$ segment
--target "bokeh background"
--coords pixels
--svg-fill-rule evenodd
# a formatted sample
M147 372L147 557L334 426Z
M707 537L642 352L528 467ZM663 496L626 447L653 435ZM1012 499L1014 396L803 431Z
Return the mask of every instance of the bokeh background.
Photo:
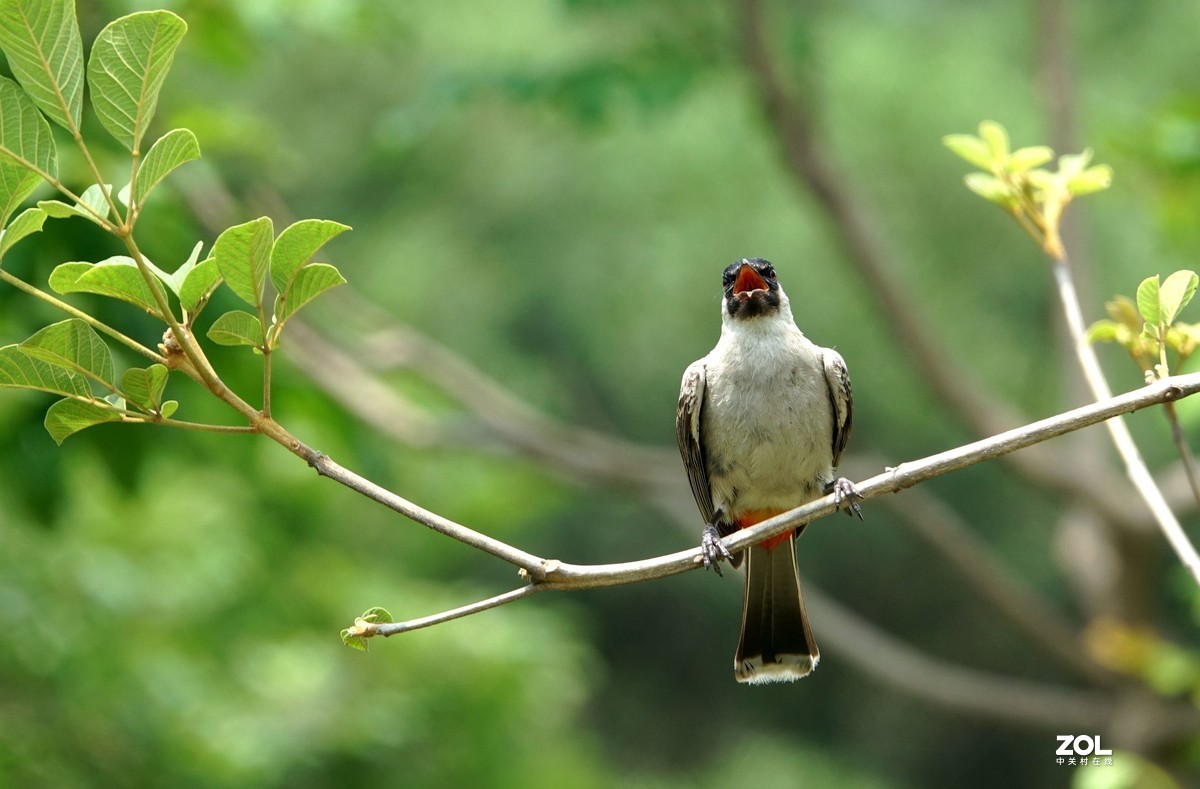
M694 545L700 529L674 447L673 415L681 371L717 340L720 269L743 255L774 260L805 333L845 356L855 384L855 422L845 471L857 478L1085 402L1045 260L1010 220L961 186L966 167L939 140L995 118L1022 144L1093 150L1116 170L1114 188L1072 207L1068 240L1089 321L1144 277L1194 266L1200 243L1200 92L1196 78L1200 4L1104 2L518 0L79 2L85 47L105 23L126 12L166 6L190 24L160 102L155 129L193 128L205 155L161 188L139 226L142 249L167 269L228 225L258 216L334 218L355 228L322 253L351 283L312 308L276 364L275 416L309 444L423 506L540 555L591 564L649 557ZM513 568L408 522L316 475L268 440L106 425L56 446L41 426L46 397L7 391L0 396L0 783L13 786L204 786L757 787L1098 786L1187 784L1199 774L1197 594L1123 479L1102 429L1059 440L1014 462L993 461L867 505L865 522L828 518L805 532L799 559L823 661L814 676L791 686L742 688L731 677L742 582L698 572L629 587L536 598L350 651L337 632L374 604L411 619L516 587ZM55 222L6 258L6 269L40 285L56 263L116 255L117 245L84 222ZM1128 418L1146 454L1193 535L1196 521L1160 411ZM18 342L58 315L8 287L0 288L0 343ZM1056 765L1057 734L1099 735L1115 765ZM259 367L252 354L216 348L212 358L232 386L254 401ZM171 379L181 418L227 422L232 416L189 382ZM78 301L151 345L162 329L115 302ZM1137 387L1141 376L1118 349L1101 353L1115 390ZM94 152L114 173L122 158L93 118ZM1196 430L1196 408L1182 403L1185 430ZM985 394L972 412L962 391Z

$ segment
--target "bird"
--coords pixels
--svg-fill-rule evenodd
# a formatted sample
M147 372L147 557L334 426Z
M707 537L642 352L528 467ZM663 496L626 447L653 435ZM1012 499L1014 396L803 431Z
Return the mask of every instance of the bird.
M852 427L852 391L846 363L837 351L812 343L796 325L789 301L769 260L745 257L724 268L722 280L721 331L717 344L707 355L688 366L683 375L676 416L677 439L692 491L705 524L701 534L702 563L720 573L720 560L745 566L744 603L740 638L733 663L737 682L753 684L794 681L811 673L821 656L810 628L801 591L794 543L805 525L731 555L721 538L832 492L839 507L862 518L858 502L862 498L851 481L834 475Z

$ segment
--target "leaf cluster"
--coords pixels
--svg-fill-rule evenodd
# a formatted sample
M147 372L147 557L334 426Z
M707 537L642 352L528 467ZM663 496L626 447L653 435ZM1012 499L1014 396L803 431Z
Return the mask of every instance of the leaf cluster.
M1112 184L1112 169L1107 165L1091 165L1092 151L1086 148L1082 153L1058 156L1056 171L1043 167L1056 157L1049 146L1034 146L1012 149L1006 128L993 121L984 121L978 127L978 135L960 134L947 135L942 141L951 151L983 171L966 175L964 180L970 190L1007 211L1055 259L1064 256L1058 232L1062 214L1073 198L1106 189Z
M308 259L348 226L326 220L301 220L275 236L270 218L262 218L227 229L218 237L209 256L201 260L202 242L197 242L184 262L169 272L152 263L138 248L134 232L145 200L176 168L201 156L195 133L183 128L167 131L142 155L142 144L176 51L188 28L183 20L169 11L148 11L123 16L103 28L94 41L86 64L73 0L0 0L0 45L17 80L0 79L0 278L71 314L71 318L43 329L24 342L0 348L0 387L33 389L62 396L47 412L46 428L58 443L77 430L107 421L156 422L203 428L171 420L179 403L162 398L171 373L180 369L219 395L224 389L192 333L195 320L222 283L254 311L230 311L216 318L206 335L217 345L249 345L266 356L278 346L285 323L314 298L345 281L335 267ZM93 261L66 261L53 269L48 288L60 295L87 293L128 302L168 326L156 351L2 270L3 256L18 241L41 230L47 218L90 220L122 242L127 253ZM101 173L90 154L81 128L86 85L94 112L104 130L130 152L126 182L119 190ZM83 154L95 180L78 194L58 179L58 145L50 123L64 129ZM103 332L152 360L150 367L128 369L118 380ZM45 200L12 216L43 180L59 191L65 199ZM269 362L264 365L264 413L269 409Z
M1192 300L1200 280L1194 271L1180 269L1161 281L1157 274L1140 282L1136 295L1136 302L1125 296L1118 296L1105 304L1110 317L1096 322L1087 330L1090 342L1113 342L1124 348L1150 379L1164 377L1170 374L1165 351L1170 350L1177 354L1177 367L1181 367L1195 350L1200 339L1200 325L1177 321L1178 314Z

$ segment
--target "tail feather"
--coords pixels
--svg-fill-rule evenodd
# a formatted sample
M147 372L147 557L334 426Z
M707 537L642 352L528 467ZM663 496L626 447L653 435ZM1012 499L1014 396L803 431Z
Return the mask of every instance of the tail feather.
M810 629L800 588L792 533L788 533L786 540L772 548L755 545L746 550L746 572L744 607L740 642L735 657L735 673L737 681L751 684L792 681L810 673L819 662L819 652Z

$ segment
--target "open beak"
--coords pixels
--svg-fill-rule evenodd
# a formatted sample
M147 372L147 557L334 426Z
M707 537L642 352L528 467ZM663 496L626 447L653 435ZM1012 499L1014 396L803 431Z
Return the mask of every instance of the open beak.
M746 293L747 295L756 290L768 291L768 284L755 270L750 264L743 264L740 268L733 286L733 292L734 296Z

